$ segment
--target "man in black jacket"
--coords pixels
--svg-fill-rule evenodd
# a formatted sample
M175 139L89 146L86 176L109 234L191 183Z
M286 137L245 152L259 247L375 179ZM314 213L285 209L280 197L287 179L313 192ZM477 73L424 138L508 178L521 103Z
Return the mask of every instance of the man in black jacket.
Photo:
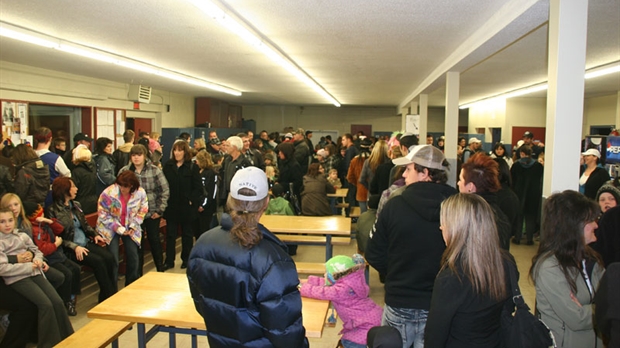
M424 332L435 278L440 268L440 262L445 246L440 228L439 216L442 201L457 192L453 187L446 185L449 165L441 151L431 145L417 146L406 156L393 161L395 165L406 166L404 176L407 187L402 194L389 200L380 214L371 233L365 255L368 262L381 274L385 274L385 307L383 317L383 323L397 328L401 333L404 347L424 347Z

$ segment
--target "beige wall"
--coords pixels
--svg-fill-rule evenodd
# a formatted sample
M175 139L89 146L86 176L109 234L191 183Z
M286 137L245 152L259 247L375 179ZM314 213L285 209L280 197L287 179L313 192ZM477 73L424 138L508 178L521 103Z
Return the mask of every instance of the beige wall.
M401 128L401 119L393 107L350 107L346 106L338 108L333 106L319 107L309 106L305 107L293 106L243 106L243 119L248 120L252 119L256 121L256 129L258 133L262 130L273 131L281 131L286 127L290 126L295 128L300 127L305 129L320 130L333 130L338 131L339 135L350 132L350 124L372 125L372 131L395 131Z
M513 139L511 139L511 130L513 126L523 126L546 127L546 98L511 98L503 102L499 102L492 105L481 105L470 108L469 121L469 128L472 133L475 128L485 128L487 136L490 136L489 128L498 127L502 127L503 140L507 143L513 143ZM582 136L588 135L591 125L615 125L620 110L618 110L619 98L618 94L586 99L584 105Z
M595 125L616 125L616 116L618 112L617 107L618 95L606 96L586 99L584 103L584 120L582 134L584 136L589 134L590 126Z
M133 101L128 100L127 95L130 85L37 68L6 62L0 62L0 99L26 101L32 103L58 104L85 107L101 107L128 110L133 110ZM140 117L153 118L155 130L161 131L161 127L181 127L194 126L194 97L153 89L150 104L140 104L141 111L132 111L132 117ZM170 112L165 112L170 104Z

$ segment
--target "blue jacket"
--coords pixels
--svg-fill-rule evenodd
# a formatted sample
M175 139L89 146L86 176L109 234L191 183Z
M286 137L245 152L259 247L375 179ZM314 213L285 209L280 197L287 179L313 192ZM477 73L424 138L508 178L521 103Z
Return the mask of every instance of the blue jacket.
M297 287L299 283L295 264L287 252L286 246L263 226L258 224L264 238L254 247L247 249L231 238L229 231L233 225L230 215L224 214L222 218L222 225L206 232L199 238L190 255L187 272L191 292L197 310L204 318L207 329L208 342L211 347L246 347L250 348L267 347L299 348L308 347L301 315L301 297Z

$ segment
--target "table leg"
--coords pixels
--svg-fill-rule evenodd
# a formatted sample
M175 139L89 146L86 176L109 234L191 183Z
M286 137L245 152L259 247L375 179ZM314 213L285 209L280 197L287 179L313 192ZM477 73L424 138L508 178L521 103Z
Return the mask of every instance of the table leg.
M172 348L176 348L176 334L173 332L169 332L169 347Z
M198 344L197 335L193 334L191 336L192 344L192 348L197 348L198 346Z
M143 323L137 323L138 346L140 348L146 348L146 341L145 324Z
M333 247L331 243L331 238L333 237L329 234L327 234L326 237L326 261L327 261L332 258L332 251Z

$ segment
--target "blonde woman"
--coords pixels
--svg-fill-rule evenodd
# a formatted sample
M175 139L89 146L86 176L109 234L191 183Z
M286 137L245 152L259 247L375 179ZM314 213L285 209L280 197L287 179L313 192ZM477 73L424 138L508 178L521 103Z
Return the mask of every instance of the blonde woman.
M385 140L380 140L375 143L369 158L364 164L362 170L359 181L363 185L368 189L370 189L370 185L379 165L380 165L391 160L388 156L388 148L387 144ZM367 202L364 202L364 208L362 208L362 204L359 205L363 213L367 208ZM370 192L371 194L376 192Z
M96 187L97 181L97 169L95 164L92 160L92 152L84 145L78 145L73 151L73 163L74 165L71 176L78 189L78 192L75 200L80 203L85 214L90 214L97 211L97 204L98 196Z
M294 262L287 253L286 246L259 222L269 203L267 175L259 168L247 167L237 171L231 181L227 205L230 215L222 214L221 225L202 235L190 253L187 274L196 309L202 315L209 330L208 340L211 347L235 346L286 347L308 347L301 316L301 297L298 289L299 281Z
M502 345L500 318L504 306L512 306L509 272L511 267L517 273L515 263L508 254L501 251L492 209L484 199L476 195L458 194L447 199L442 203L440 217L441 229L446 248L442 256L441 269L435 280L429 314L426 326L424 347L498 347Z

